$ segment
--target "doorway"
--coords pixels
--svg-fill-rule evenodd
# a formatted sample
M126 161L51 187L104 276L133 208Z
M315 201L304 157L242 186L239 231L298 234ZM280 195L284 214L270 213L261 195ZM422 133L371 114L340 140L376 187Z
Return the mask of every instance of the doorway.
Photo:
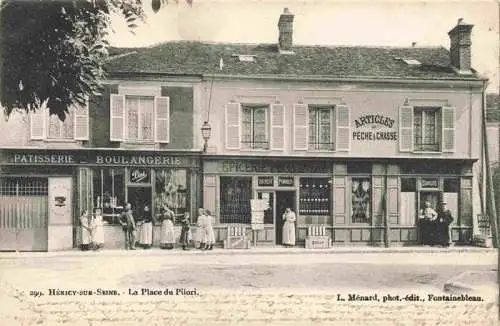
M149 205L150 209L152 208L152 191L151 187L142 187L132 186L134 187L129 186L128 189L127 201L132 205L132 209L135 214L133 215L138 217L142 217L144 207L146 204Z
M287 208L291 208L296 213L296 191L276 191L276 203L275 226L275 237L277 246L282 244L282 231L284 222L282 217L286 209Z

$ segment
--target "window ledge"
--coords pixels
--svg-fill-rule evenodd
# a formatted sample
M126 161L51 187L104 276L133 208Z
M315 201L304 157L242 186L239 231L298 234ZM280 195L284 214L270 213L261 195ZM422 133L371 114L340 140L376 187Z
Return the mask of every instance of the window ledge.
M411 153L420 154L432 154L439 155L443 153L442 151L414 151Z
M76 144L81 142L80 140L70 139L64 139L51 138L47 139L41 140L46 143L74 143Z

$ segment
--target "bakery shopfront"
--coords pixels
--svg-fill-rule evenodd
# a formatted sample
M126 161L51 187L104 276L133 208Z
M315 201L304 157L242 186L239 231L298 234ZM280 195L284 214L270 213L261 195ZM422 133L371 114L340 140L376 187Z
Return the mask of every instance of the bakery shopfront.
M131 203L135 214L140 214L145 205L150 206L154 215L158 214L161 206L167 205L179 216L189 211L194 219L197 205L196 190L199 184L199 154L161 152L73 150L58 151L48 150L33 150L27 151L14 150L5 152L2 166L0 211L3 222L1 232L11 236L1 241L1 250L58 250L76 247L80 244L79 219L82 210L86 209L92 212L96 208L102 208L105 225L105 248L124 248L124 241L119 224L119 214L127 202ZM154 229L155 244L158 240L158 231Z
M472 235L473 198L472 167L473 161L455 160L428 160L424 161L399 159L317 159L311 160L254 158L208 159L204 159L204 206L215 212L217 236L219 241L225 240L228 225L246 225L248 236L253 237L251 229L251 199L264 199L270 204L264 214L264 229L256 231L257 246L282 244L282 215L286 207L292 208L297 214L296 233L298 246L303 246L310 226L323 226L334 245L368 245L383 246L386 232L392 243L402 245L414 245L418 243L418 233L417 222L419 211L428 200L434 208L446 201L456 220L452 223L452 237L455 242L467 243Z

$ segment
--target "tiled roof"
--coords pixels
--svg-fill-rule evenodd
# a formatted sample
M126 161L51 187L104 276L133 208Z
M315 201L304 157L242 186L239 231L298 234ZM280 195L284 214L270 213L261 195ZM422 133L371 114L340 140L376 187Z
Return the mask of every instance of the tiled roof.
M369 78L467 79L480 78L475 72L471 75L459 75L450 66L449 51L443 47L418 47L400 48L396 47L326 46L294 46L294 54L280 54L275 44L228 44L192 42L183 41L166 43L144 48L115 48L110 50L110 55L115 56L109 59L107 68L108 72L185 74L203 75L208 74L237 75L260 75L305 77L309 76ZM255 55L254 62L241 62L236 54ZM409 65L400 59L414 59L419 61L421 65ZM220 69L221 57L224 66Z

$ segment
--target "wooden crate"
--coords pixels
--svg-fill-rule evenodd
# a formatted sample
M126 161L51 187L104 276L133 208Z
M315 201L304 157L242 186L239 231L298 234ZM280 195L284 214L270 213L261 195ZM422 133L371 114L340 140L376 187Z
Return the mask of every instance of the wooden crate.
M308 249L326 249L332 247L332 240L326 231L326 226L318 226L314 225L308 227L308 232L307 236L305 240L305 247Z
M249 249L251 245L251 240L247 238L246 231L246 225L234 225L232 226L228 226L226 239L222 242L225 249Z

